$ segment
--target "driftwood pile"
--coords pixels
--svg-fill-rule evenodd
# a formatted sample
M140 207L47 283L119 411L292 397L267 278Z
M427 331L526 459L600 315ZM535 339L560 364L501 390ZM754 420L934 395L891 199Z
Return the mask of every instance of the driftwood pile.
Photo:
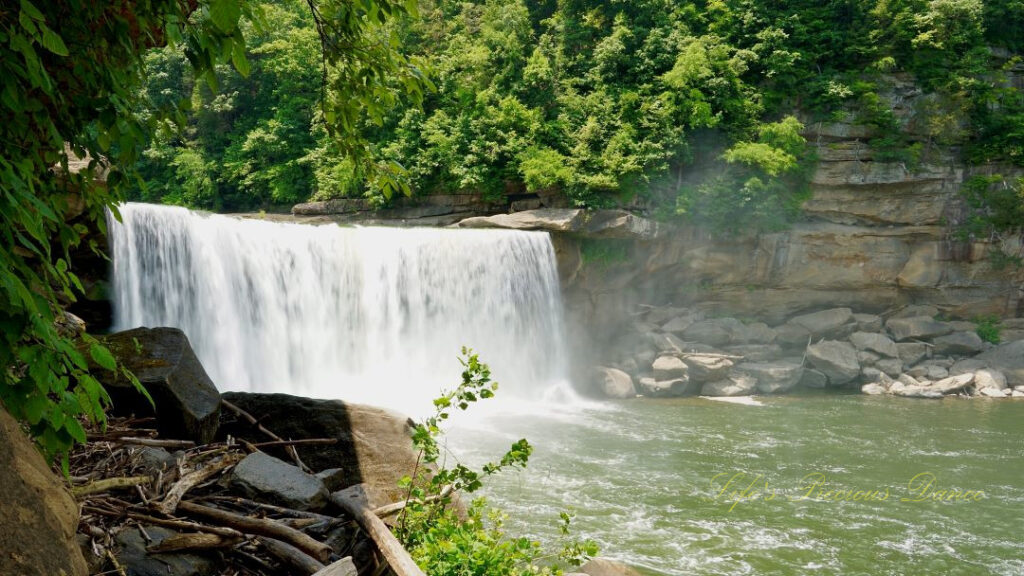
M158 438L152 417L111 419L104 431L91 430L87 442L70 455L70 477L73 495L80 505L79 542L89 551L95 573L128 575L148 573L146 568L129 566L124 541L116 535L135 529L143 540L145 561L165 564L166 574L177 574L173 568L182 566L180 573L266 576L287 575L347 576L366 575L424 576L381 519L402 510L404 501L373 509L361 485L330 493L329 506L321 511L300 510L240 495L229 482L232 469L248 455L269 447L286 447L296 467L312 473L299 457L294 445L335 443L337 438L285 440L260 426L268 441L257 444L229 437L224 441L199 446L190 441ZM222 407L259 427L255 418L225 400ZM204 559L202 566L188 564L194 558ZM339 514L330 515L332 505Z

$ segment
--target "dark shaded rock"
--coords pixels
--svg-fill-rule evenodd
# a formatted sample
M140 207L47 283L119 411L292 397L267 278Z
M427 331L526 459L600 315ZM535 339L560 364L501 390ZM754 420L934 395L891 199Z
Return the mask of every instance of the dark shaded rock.
M72 497L47 464L31 440L23 433L19 423L0 406L0 574L9 575L44 576L63 574L74 576L83 576L88 573L87 565L75 538L78 523L79 509Z
M212 556L195 553L165 553L151 554L146 551L146 547L150 545L142 535L138 527L131 526L121 529L114 537L119 549L116 553L117 560L124 568L127 576L202 576L215 573L216 562ZM147 525L144 529L155 545L178 533L161 527Z
M897 359L882 359L875 363L875 367L890 377L895 378L903 371L903 362Z
M852 310L849 308L836 308L797 316L790 319L789 323L805 328L812 335L817 336L832 335L840 328L853 320Z
M231 476L231 484L252 498L277 504L299 510L319 510L327 504L328 493L322 480L301 470L297 467L262 452L255 452L247 456L235 466Z
M939 311L936 307L929 305L908 305L890 316L890 319L895 319L919 317L926 316L931 318L938 315Z
M930 355L930 349L925 343L909 342L907 343L897 343L898 356L904 366L913 366L925 358Z
M331 468L317 473L315 476L323 482L324 486L328 492L334 492L342 489L345 485L344 470L337 468Z
M805 368L801 377L798 383L798 385L806 388L817 389L827 388L828 380L824 373L814 369Z
M220 395L193 351L184 332L175 328L137 328L107 336L104 341L120 364L132 371L153 398L158 431L162 437L194 440L199 444L209 443L214 439L219 421ZM91 372L106 388L112 399L112 412L119 415L138 414L154 414L154 408L123 376L94 366Z
M840 386L853 380L860 375L860 366L854 346L846 342L834 341L827 340L807 347L807 360L816 368L827 376L831 386Z
M140 470L148 474L155 474L162 471L166 472L175 469L177 465L177 461L176 457L163 448L145 446L138 449L135 455L137 460Z
M653 333L649 335L650 343L660 352L680 353L686 348L685 343L673 334L669 333Z
M633 398L636 394L632 378L629 374L619 369L599 366L595 368L595 381L597 392L602 395L609 398L622 399Z
M883 328L883 321L880 316L872 314L859 314L855 313L852 320L856 323L857 331L866 332L880 332Z
M851 343L859 350L868 350L890 358L899 358L899 351L896 344L888 337L882 334L869 332L854 332L849 338Z
M715 356L695 355L687 355L682 360L688 368L688 372L690 380L701 383L720 380L726 377L733 365L733 362L727 359Z
M803 347L807 345L811 335L810 331L805 327L790 323L787 323L775 328L776 332L776 342L783 345Z
M364 482L393 502L403 499L404 492L397 487L402 476L413 474L418 458L411 445L412 422L405 416L380 408L334 400L318 400L282 394L260 394L235 392L224 394L224 398L251 414L265 426L283 438L338 438L337 444L300 446L296 448L304 462L314 470L341 468L345 473L345 487ZM266 440L265 436L255 428L225 411L220 431L221 436L231 435L255 442ZM289 458L283 449L267 448L267 452L283 460Z
M973 355L982 351L984 346L983 340L974 332L961 331L934 339L934 353L941 355Z
M653 378L645 377L640 379L640 390L645 396L652 397L674 397L689 396L698 394L701 388L700 384L691 381L687 378L677 378L669 380L656 380Z
M782 348L776 344L741 344L743 345L730 346L724 350L730 355L742 356L745 361L749 361L756 362L777 359L783 355Z
M733 337L733 342L739 344L771 344L775 339L777 335L775 330L764 323L758 322L742 325L734 330Z
M907 318L893 318L887 321L886 328L895 340L903 341L911 339L931 339L951 333L953 329L946 323L937 321L927 316L918 316Z
M688 341L696 342L713 346L719 346L727 344L731 342L733 337L733 330L739 322L734 319L713 319L692 323L683 333L683 338Z

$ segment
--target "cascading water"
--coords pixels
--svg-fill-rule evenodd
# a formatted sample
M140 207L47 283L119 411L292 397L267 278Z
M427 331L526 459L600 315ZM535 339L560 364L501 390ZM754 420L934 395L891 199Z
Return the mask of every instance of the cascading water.
M566 358L562 312L554 253L547 233L518 231L315 227L202 214L175 207L129 204L120 207L122 222L110 221L116 328L172 326L183 329L214 382L222 390L271 391L375 403L421 414L440 389L458 383L461 368L456 359L462 345L474 347L502 385L502 394L536 399L566 380Z

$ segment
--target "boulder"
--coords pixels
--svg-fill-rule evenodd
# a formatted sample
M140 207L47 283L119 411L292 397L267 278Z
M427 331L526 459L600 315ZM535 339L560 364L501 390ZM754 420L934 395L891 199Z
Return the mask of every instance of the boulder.
M949 375L956 375L975 372L987 368L986 362L973 358L966 358L956 362L948 369Z
M250 497L299 510L320 510L327 504L328 493L321 479L305 472L299 468L262 452L256 452L250 454L235 466L231 476L231 485Z
M949 334L954 330L946 323L937 321L928 316L918 316L906 318L891 318L886 323L886 328L895 340L902 341L913 339L930 339Z
M986 369L982 369L974 372L974 377L975 387L980 390L988 388L1004 389L1007 385L1007 380L1004 374L998 370Z
M986 388L979 391L979 395L987 397L996 398L1004 398L1013 394L1007 394L1005 390L994 388Z
M661 326L661 330L665 332L680 334L684 332L689 326L696 322L701 320L702 318L699 314L691 313L687 313L671 318Z
M109 335L103 340L120 365L129 369L153 398L152 405L119 373L92 366L91 373L104 385L112 400L112 413L119 415L153 415L155 406L156 427L162 437L193 440L200 444L211 443L217 431L220 411L220 395L193 351L185 334L178 328L158 328L138 328Z
M947 369L938 365L929 363L925 363L906 370L908 374L919 379L937 380L946 378L950 375Z
M608 398L619 399L633 398L636 394L633 383L632 377L627 373L621 370L614 368L599 366L595 368L595 380L597 392Z
M890 387L889 392L895 395L904 397L923 398L938 399L943 397L943 393L937 390L927 387L920 386L916 387L912 386L905 386L901 383L897 383L901 386L894 385Z
M175 552L176 553L148 553L146 547L158 544L179 533L162 527L145 525L145 538L137 526L125 526L114 537L119 549L115 555L128 576L201 576L218 573L216 558L209 554Z
M687 378L678 378L669 380L659 381L649 377L640 378L640 389L645 396L652 397L672 397L689 396L698 394L701 388L700 384L691 381Z
M332 468L318 472L315 476L322 481L325 488L329 493L341 490L346 484L344 470L339 468Z
M883 328L883 321L880 316L872 314L855 314L853 316L853 320L856 324L857 331L864 332L880 332Z
M803 347L807 345L811 335L810 331L803 327L792 323L787 323L775 328L776 332L776 342L785 345Z
M824 373L814 369L809 368L805 368L798 385L806 388L815 389L822 389L828 386L828 380Z
M713 319L696 322L688 327L683 333L683 338L688 341L697 342L714 346L719 346L727 344L732 341L733 335L734 323L739 324L735 319ZM729 323L727 320L733 320Z
M948 377L939 380L930 385L930 388L938 391L942 394L951 394L960 391L973 382L975 378L973 374L963 374L961 375Z
M939 311L936 307L928 305L908 305L893 314L888 318L892 319L896 319L918 317L926 316L931 318L939 314Z
M757 391L767 394L771 394L785 392L791 389L801 380L803 369L799 362L781 360L772 362L750 363L743 363L737 366L736 370L746 374L757 380Z
M644 316L646 321L657 325L665 324L676 318L684 318L682 319L692 318L691 323L697 319L702 319L699 312L692 312L686 308L682 308L669 306L651 308ZM663 327L662 329L666 331L672 331Z
M757 385L757 381L754 377L744 374L739 374L733 373L727 378L717 381L704 384L701 390L701 395L719 397L744 396L752 394L756 389Z
M652 365L655 380L660 381L665 381L687 377L688 373L688 365L679 358L675 356L664 355L657 358Z
M781 357L783 354L782 348L776 344L743 344L727 347L724 351L730 355L742 356L744 360L756 362L776 359Z
M133 455L138 466L138 471L147 474L151 474L155 475L162 472L166 475L168 471L176 469L177 463L177 458L166 450L162 448L145 446L140 448Z
M850 342L859 350L863 350L870 351L889 358L899 358L899 351L895 342L883 334L867 332L855 332L849 336Z
M282 394L265 394L234 392L224 394L224 398L252 415L267 428L284 438L296 439L313 438L336 438L339 442L328 445L299 445L296 449L305 463L315 471L337 468L344 470L345 487L364 483L391 503L405 498L405 491L397 486L402 477L412 474L417 465L417 455L412 446L412 422L406 417L386 409L334 400L318 400ZM220 437L232 436L254 442L265 441L264 434L244 420L225 417L219 432ZM281 448L265 448L265 452L284 460L288 459L287 453Z
M886 393L886 389L878 383L870 383L861 387L862 393L869 395L881 395Z
M1024 385L1024 340L1018 340L1000 345L977 356L977 360L984 362L986 366L999 371L1005 375L1007 382L1010 386Z
M876 368L890 377L895 378L902 372L903 366L902 362L899 359L882 359L876 362L874 366Z
M651 333L649 337L651 344L655 347L658 352L679 353L683 352L686 348L686 344L672 333Z
M941 355L973 355L981 352L984 346L983 340L974 332L962 331L939 337L932 340L935 346L934 353Z
M908 386L920 386L924 385L912 376L906 373L898 375L897 381L901 382Z
M820 336L831 335L845 325L853 320L852 310L849 308L835 308L802 315L791 318L788 322L805 328L812 336Z
M605 558L593 558L580 567L579 571L588 576L641 576L637 571L620 562Z
M84 576L90 572L75 539L79 514L78 506L63 484L46 463L34 444L23 432L19 423L0 406L0 528L0 574L9 575L48 576L53 575Z
M881 358L879 355L869 351L863 350L857 351L857 358L859 363L863 366L873 366Z
M715 356L697 355L686 355L682 360L688 368L688 372L690 380L701 383L719 380L725 378L734 364L728 359Z
M740 344L770 344L776 339L776 331L764 323L758 322L742 325L736 328L733 334L733 342Z
M860 375L860 367L854 346L846 342L827 340L807 347L807 359L813 366L825 374L828 378L831 386L840 386L853 380Z
M897 343L898 357L905 366L913 366L919 362L930 354L930 349L925 343L912 342L907 343Z

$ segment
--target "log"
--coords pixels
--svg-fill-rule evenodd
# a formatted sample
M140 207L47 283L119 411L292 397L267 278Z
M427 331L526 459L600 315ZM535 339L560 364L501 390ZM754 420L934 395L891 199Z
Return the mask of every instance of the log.
M397 576L426 576L386 525L374 512L370 506L366 496L365 485L359 484L331 494L331 501L350 514L361 528L366 532L377 546Z
M231 547L240 542L243 537L240 533L236 538L227 537L216 534L204 532L195 532L172 535L157 544L150 545L146 548L147 552L157 553L166 552L175 552L189 550L205 550Z
M240 532L234 529L215 526L209 526L197 523L179 520L167 519L163 519L128 511L127 516L142 523L165 527L180 530L186 530L198 532L204 532L229 538L236 538L241 539L244 535Z
M329 565L312 575L314 576L356 576L358 572L353 562L351 557L346 557Z
M311 557L300 550L288 544L270 538L262 537L256 538L266 549L269 553L284 562L297 569L304 575L311 575L325 568L324 564Z
M99 480L83 486L72 487L72 495L76 498L82 498L91 494L122 488L129 488L153 481L150 476L137 476L135 477L118 477Z
M160 439L136 437L119 437L106 440L104 441L119 443L163 448L184 449L195 447L195 442L188 440Z
M269 537L292 545L320 562L326 562L333 551L330 547L297 530L293 529L271 520L248 517L218 509L200 505L192 502L184 501L177 506L180 511L193 516L199 516L223 526L230 527L245 533Z
M231 453L225 455L217 461L183 476L172 486L164 500L155 506L162 513L169 516L173 515L180 501L190 489L210 478L224 469L240 461L242 457L238 454Z
M297 510L285 507L255 501L250 499L234 496L213 496L202 499L218 502L224 502L243 507L248 507L261 509L270 512L296 518L302 518L313 519L324 522L344 522L340 519L335 517L308 511Z

